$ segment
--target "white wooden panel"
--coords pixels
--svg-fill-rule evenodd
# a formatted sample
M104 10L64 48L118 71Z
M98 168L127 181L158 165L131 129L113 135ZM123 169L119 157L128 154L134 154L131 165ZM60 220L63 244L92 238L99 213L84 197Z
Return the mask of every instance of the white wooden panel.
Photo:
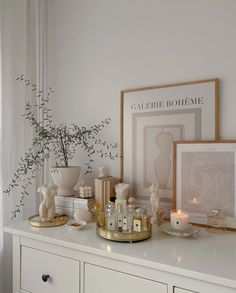
M167 293L167 285L162 283L155 282L150 280L134 276L96 266L88 264L85 264L85 293L99 293L97 292L106 293L116 293L127 292L144 293L142 292L149 293Z
M16 235L13 235L13 293L19 293L20 287L20 250L20 236Z
M26 247L22 247L22 253L21 276L21 289L34 293L66 293L64 292L73 293L79 293L79 262L75 260L52 254ZM50 277L47 282L43 282L42 277L43 274L49 275Z

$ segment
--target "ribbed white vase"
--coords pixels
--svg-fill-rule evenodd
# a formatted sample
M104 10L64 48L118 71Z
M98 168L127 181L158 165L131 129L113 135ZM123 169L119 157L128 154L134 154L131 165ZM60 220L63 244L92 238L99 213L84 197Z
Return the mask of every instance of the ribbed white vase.
M81 166L73 166L71 167L55 167L50 170L51 174L54 184L58 186L57 193L58 195L67 196L75 195L75 190L73 189L77 183L80 175Z

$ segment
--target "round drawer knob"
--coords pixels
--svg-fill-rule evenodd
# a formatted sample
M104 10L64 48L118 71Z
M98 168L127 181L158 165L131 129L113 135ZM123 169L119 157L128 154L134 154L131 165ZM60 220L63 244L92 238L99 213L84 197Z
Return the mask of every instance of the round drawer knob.
M42 277L43 282L47 282L49 278L49 275L43 274Z

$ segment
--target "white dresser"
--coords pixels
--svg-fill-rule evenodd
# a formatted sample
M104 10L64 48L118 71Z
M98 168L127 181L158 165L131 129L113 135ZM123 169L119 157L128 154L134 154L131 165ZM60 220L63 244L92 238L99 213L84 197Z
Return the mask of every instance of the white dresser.
M126 293L130 292L141 293L187 293L191 292L212 293L231 293L236 292L236 233L228 233L224 235L210 233L202 228L197 239L191 238L174 238L154 229L152 238L141 242L133 243L118 243L105 240L96 235L95 224L89 224L81 231L72 231L64 226L53 228L36 228L29 226L27 222L22 222L5 228L5 232L13 234L13 280L14 293L118 293Z

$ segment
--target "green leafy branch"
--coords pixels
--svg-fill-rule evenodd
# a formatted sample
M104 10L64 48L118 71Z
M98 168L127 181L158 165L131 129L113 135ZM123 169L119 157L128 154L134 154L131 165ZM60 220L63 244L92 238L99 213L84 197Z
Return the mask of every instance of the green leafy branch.
M23 205L25 196L29 195L28 189L36 177L37 172L41 170L45 161L49 160L52 156L56 161L56 167L69 167L69 161L75 156L78 147L86 152L88 157L85 174L92 173L92 165L94 161L93 157L96 155L114 160L119 155L115 152L117 148L117 143L112 144L107 142L106 140L102 140L97 137L104 128L110 124L111 119L107 118L96 124L89 127L84 126L80 127L75 124L68 125L64 123L59 125L53 124L53 119L49 105L50 99L54 92L51 87L46 94L41 90L38 89L36 85L29 80L24 78L23 73L17 80L24 83L26 87L30 87L33 95L33 101L32 106L29 102L26 104L24 116L33 130L34 134L31 146L18 163L18 166L14 173L8 188L3 192L9 195L15 189L20 188L19 199L15 209L11 211L13 219L20 212ZM36 113L40 113L42 119L38 119Z

